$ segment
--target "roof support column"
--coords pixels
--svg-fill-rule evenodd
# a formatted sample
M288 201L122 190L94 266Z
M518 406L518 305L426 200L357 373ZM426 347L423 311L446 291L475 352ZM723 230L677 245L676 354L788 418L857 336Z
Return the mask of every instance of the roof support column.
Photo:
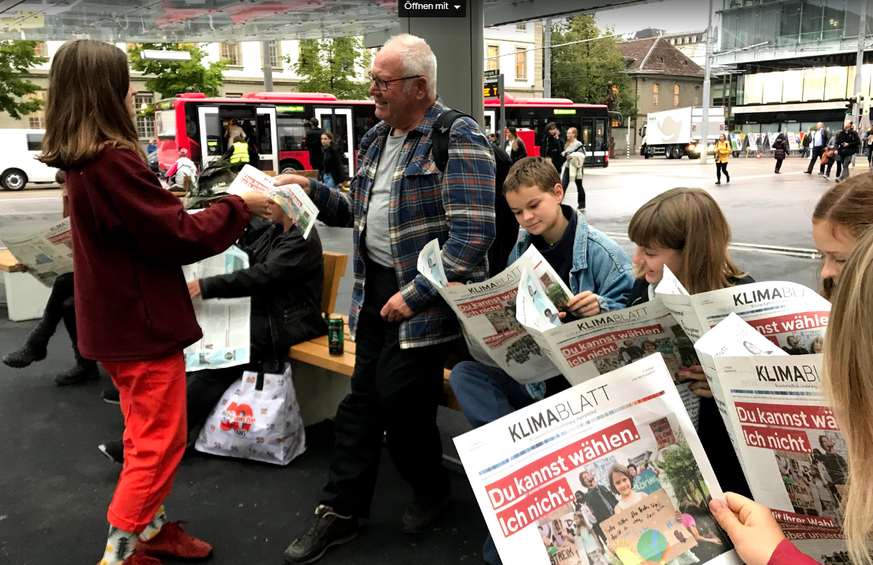
M484 0L454 0L468 2L466 18L400 18L400 33L407 33L421 37L427 41L437 58L437 89L445 104L450 107L466 113L475 118L480 125L484 124L484 96L483 92L484 60Z

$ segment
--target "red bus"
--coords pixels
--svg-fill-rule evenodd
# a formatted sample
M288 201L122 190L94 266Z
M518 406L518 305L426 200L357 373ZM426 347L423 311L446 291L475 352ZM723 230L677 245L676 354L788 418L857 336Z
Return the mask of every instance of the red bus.
M155 105L155 124L158 143L158 164L162 171L168 170L176 160L180 148L188 149L190 157L201 169L222 156L228 148L227 130L231 124L241 125L253 137L260 156L259 169L279 172L287 168L310 169L309 154L304 144L310 118L317 118L322 128L331 131L347 159L348 171L354 171L356 150L363 135L378 122L373 101L338 100L334 95L319 93L268 92L247 94L239 98L206 98L202 93L188 93L162 100ZM507 95L504 100L507 125L534 130L536 144L528 149L528 155L537 155L546 124L553 121L564 131L571 126L577 128L588 155L587 166L607 167L610 129L610 118L605 105L576 104L566 99L515 99ZM499 99L485 101L485 131L492 132L499 116Z

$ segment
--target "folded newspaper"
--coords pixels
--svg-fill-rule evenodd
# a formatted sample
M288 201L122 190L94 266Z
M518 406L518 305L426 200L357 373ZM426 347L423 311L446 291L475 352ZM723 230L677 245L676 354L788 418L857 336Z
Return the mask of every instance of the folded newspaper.
M572 295L570 290L535 248L531 247L515 262L499 274L481 283L453 286L448 286L438 242L434 239L425 246L419 256L417 265L420 273L431 282L460 320L472 355L480 362L493 366L498 366L519 382L524 383L538 382L560 374L558 370L516 318L516 303L522 271L526 268L540 279L542 291L549 295L551 302L565 305Z
M276 186L272 177L250 165L245 165L228 189L228 194L239 194L249 191L255 191L265 194L278 203L289 217L298 224L303 232L304 238L307 238L318 214L318 209L305 192L299 185L295 184Z
M69 217L25 236L11 235L3 235L3 241L16 260L27 267L27 272L32 275L46 286L51 287L58 275L73 272L72 243L72 237Z
M535 295L521 293L518 303L517 318L540 347L552 360L564 376L573 384L579 384L653 354L660 353L672 377L690 417L696 428L699 418L700 398L688 388L689 383L681 378L680 373L699 362L691 341L663 303L657 298L638 306L569 321L555 326L550 323L549 313L557 309L544 298L542 304L537 304Z
M741 561L707 509L710 498L724 498L662 355L652 355L609 373L594 378L463 435L454 440L475 495L503 562L508 565L555 565L668 563L672 565L689 565L693 563L737 564Z
M801 550L824 563L838 563L846 548L841 508L848 478L847 447L821 386L822 359L820 354L787 355L736 315L732 315L705 335L696 345L702 359L706 357L716 373L712 379L721 398L727 428L755 500L769 507L785 533Z
M245 364L249 363L250 353L250 323L251 301L249 297L225 299L205 299L198 297L193 300L195 315L204 336L197 342L184 349L186 372L221 368ZM191 265L184 266L183 271L187 282L213 276L228 274L249 267L248 255L237 247L232 247L224 252Z

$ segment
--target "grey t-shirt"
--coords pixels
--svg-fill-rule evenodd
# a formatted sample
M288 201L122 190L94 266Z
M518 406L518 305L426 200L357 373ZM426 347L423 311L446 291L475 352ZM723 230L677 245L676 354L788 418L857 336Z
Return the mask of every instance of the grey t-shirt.
M365 248L370 259L383 266L393 268L395 262L393 256L389 234L389 214L390 192L399 156L407 135L397 136L389 135L383 148L370 194L365 235Z

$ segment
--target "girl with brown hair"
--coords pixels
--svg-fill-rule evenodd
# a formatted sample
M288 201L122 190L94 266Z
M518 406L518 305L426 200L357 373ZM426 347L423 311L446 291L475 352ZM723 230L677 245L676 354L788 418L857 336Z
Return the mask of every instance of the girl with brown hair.
M627 300L627 307L642 304L655 297L654 290L663 277L664 265L670 269L691 295L754 282L752 278L737 267L729 255L728 248L731 238L730 226L717 203L710 194L699 188L674 188L658 195L639 208L632 218L628 228L628 236L636 245L636 252L633 258L637 279ZM723 448L730 441L725 426L712 397L712 393L701 367L696 365L679 372L679 378L693 381L688 388L701 398L699 421L699 436L720 483L728 489L744 493L750 493L737 458L732 450Z
M873 454L873 421L869 416L873 411L873 355L869 346L873 339L873 302L869 299L873 291L873 232L868 231L858 239L839 275L840 281L832 293L833 303L823 353L824 369L822 383L848 448L848 491L844 497L844 530L851 560L856 565L873 565L869 542L873 533L873 470L869 463ZM709 507L721 526L730 536L740 557L749 565L817 565L817 561L800 553L785 537L769 510L765 506L733 493L726 493L727 504L713 500ZM845 185L858 178L853 176Z
M134 87L130 84L127 55L112 44L89 40L78 40L65 43L55 55L50 72L42 162L66 171L72 228L75 298L79 349L84 357L102 362L118 389L125 422L124 445L125 461L107 517L111 527L101 565L157 565L155 554L200 559L211 554L211 546L184 533L177 523L167 523L163 508L186 444L184 348L202 337L180 267L218 253L230 246L244 230L252 213L269 216L271 199L254 192L220 199L211 208L190 216L177 198L162 188L155 175L147 167L134 124Z
M873 223L873 175L863 174L848 179L832 187L821 197L812 215L812 233L816 248L823 255L823 265L821 271L822 285L822 296L831 300L835 282L840 275L848 257L854 248L856 241Z

